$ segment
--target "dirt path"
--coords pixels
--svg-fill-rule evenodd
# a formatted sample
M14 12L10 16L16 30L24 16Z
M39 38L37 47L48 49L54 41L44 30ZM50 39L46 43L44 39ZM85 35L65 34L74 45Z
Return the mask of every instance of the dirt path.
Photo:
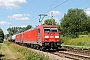
M1 59L6 60L25 60L22 55L16 52L9 48L6 44L2 43L0 43L1 47L1 51L0 49L1 53L0 56L1 54Z

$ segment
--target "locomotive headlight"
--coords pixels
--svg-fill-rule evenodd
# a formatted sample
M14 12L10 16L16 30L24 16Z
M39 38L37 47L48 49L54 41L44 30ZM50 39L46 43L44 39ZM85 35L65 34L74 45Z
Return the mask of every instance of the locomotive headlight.
M45 36L44 38L49 38L49 36Z
M59 36L55 36L55 38L59 38Z

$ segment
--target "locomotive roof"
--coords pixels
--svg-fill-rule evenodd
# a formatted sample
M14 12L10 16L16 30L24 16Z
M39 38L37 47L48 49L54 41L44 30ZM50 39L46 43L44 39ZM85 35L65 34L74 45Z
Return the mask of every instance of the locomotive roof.
M55 25L40 25L36 28L45 27L56 27L57 29L57 26Z
M57 26L55 25L49 25L43 24L41 25L40 25L33 29L30 29L26 31L19 33L16 35L20 34L30 31L36 29L43 27L51 27L49 28L53 27L51 28L57 28Z

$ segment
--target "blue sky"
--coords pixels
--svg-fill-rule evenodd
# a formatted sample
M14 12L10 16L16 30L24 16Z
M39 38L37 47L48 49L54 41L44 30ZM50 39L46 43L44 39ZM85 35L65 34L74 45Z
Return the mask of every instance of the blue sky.
M4 33L7 34L8 32L7 33L7 28L12 27L21 26L23 27L29 25L29 24L33 26L34 28L36 24L37 25L40 25L39 21L38 23L39 17L38 15L41 14L46 14L49 16L47 16L43 19L51 18L51 13L53 13L52 16L53 14L53 18L55 18L57 23L61 22L59 20L62 18L65 13L67 13L68 9L73 8L79 8L85 10L86 13L88 13L86 14L90 16L90 0L0 0L0 28L3 29Z

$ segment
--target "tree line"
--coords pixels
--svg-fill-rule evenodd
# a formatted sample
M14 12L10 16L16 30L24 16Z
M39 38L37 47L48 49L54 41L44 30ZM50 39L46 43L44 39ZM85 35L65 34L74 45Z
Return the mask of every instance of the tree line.
M25 26L27 27L11 27L10 29L10 26L7 30L8 32L7 37L11 36L15 34L17 34L21 32L25 31L32 28L32 26L30 25Z

